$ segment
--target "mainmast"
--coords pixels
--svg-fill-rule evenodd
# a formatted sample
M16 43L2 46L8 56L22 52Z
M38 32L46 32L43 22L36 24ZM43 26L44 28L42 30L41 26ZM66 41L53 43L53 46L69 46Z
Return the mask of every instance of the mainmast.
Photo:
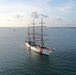
M33 45L35 45L35 24L36 24L34 20L33 21L32 25L33 23Z
M41 23L40 21L41 25L41 43L40 47L43 47L44 43L43 42L43 24L45 24L43 21L42 16L41 19Z

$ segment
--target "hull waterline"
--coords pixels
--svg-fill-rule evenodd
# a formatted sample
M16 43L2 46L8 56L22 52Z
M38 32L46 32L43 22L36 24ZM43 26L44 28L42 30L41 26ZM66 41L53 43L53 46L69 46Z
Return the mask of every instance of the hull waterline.
M38 46L33 46L29 45L26 41L25 43L26 47L31 49L32 50L41 54L49 55L50 54L50 50L49 49L41 48Z

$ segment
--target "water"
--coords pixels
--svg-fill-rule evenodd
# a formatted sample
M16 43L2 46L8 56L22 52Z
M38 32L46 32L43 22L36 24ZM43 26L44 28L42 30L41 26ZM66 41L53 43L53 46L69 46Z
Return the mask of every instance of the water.
M62 28L62 31L61 28L45 28L44 32L49 35L48 38L49 39L51 39L46 42L49 44L45 44L51 48L56 48L56 50L51 54L49 55L51 56L40 55L40 54L33 51L27 50L25 47L24 40L25 42L25 37L27 29L25 28L0 28L0 75L76 75L76 29L69 29L65 28L67 29Z

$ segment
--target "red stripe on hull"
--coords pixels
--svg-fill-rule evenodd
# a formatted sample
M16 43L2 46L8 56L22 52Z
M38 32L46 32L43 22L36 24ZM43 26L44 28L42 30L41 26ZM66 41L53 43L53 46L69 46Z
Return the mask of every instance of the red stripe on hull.
M44 49L40 49L40 54L42 54L43 50Z

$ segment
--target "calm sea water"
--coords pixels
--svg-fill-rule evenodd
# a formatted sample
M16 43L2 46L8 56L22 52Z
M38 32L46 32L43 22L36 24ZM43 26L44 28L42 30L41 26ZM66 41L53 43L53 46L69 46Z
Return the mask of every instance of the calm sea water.
M56 48L56 49L52 54L51 52L50 56L40 55L40 54L30 50L28 50L25 48L25 44L24 44L27 28L0 28L0 75L76 75L76 29L69 29L65 28L67 29L62 28L62 31L61 28L46 28L45 27L44 32L50 36L46 37L51 40L47 40L47 44L45 44L51 48Z

